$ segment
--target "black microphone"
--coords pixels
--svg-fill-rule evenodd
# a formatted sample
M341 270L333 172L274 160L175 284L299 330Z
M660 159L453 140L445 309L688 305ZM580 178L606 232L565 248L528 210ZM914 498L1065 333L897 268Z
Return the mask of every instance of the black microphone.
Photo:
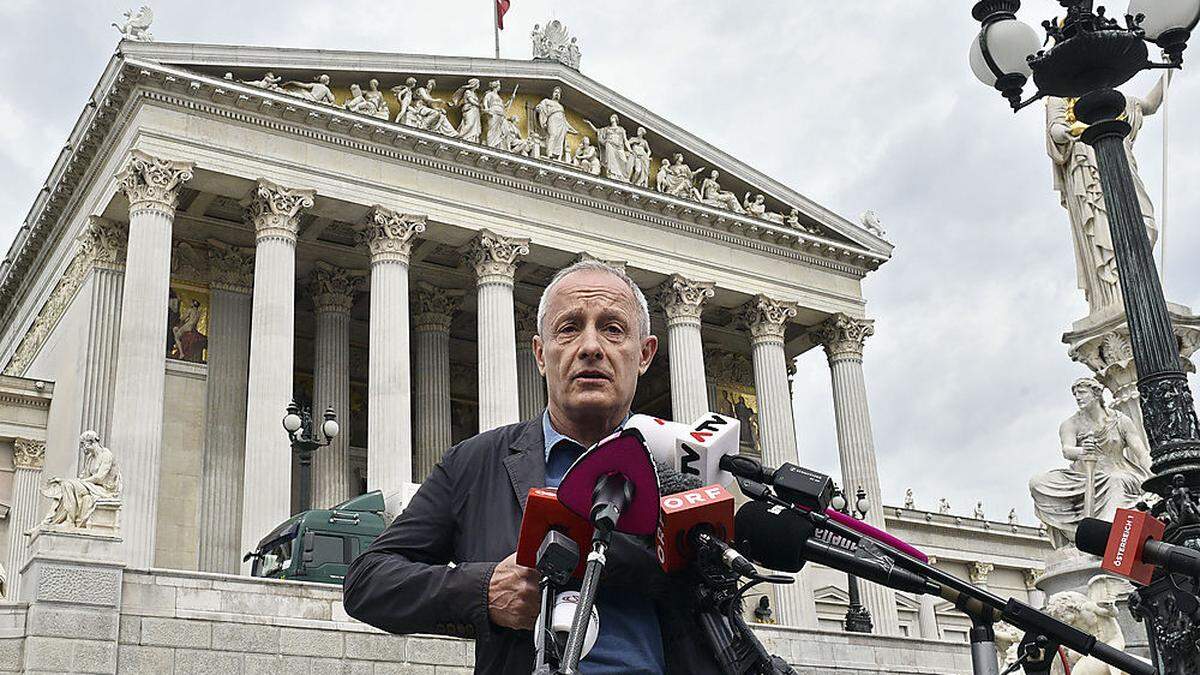
M769 568L789 572L798 572L807 561L818 563L894 589L918 594L939 593L941 587L925 577L896 566L895 562L880 549L864 539L852 550L830 544L818 538L815 527L805 515L793 509L752 500L743 505L735 516L736 548L752 560Z
M1140 562L1157 566L1170 573L1177 573L1200 579L1200 553L1192 549L1159 541L1154 539L1147 538L1140 542L1131 542L1120 549L1122 553L1126 552L1134 558L1133 564ZM1078 550L1105 558L1113 529L1113 523L1094 518L1084 518L1077 527L1075 540Z

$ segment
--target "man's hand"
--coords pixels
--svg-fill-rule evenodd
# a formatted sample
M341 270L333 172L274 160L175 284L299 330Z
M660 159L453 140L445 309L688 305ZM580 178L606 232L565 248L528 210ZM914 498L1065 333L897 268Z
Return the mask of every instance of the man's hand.
M516 564L515 552L496 565L489 581L488 598L488 608L490 620L498 626L520 629L533 629L540 609L539 574L535 569Z

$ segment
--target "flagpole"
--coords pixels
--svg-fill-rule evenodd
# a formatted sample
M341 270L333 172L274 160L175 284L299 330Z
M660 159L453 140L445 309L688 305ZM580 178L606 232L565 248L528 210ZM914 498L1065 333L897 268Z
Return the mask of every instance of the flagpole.
M495 58L500 60L499 20L500 22L499 11L499 3L495 0L490 0L493 7L493 22L495 45Z

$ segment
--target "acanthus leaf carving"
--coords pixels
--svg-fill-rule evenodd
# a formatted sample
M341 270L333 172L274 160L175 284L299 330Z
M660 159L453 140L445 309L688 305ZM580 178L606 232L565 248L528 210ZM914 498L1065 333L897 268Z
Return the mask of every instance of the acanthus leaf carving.
M659 294L659 301L670 323L677 321L686 321L699 322L705 301L715 295L715 284L711 282L701 282L689 280L678 274L674 274L669 277L660 288Z
M365 222L359 229L359 242L366 245L370 253L372 263L391 262L408 263L414 238L425 231L427 218L423 215L401 213L376 204L369 212Z
M43 469L44 464L46 445L45 441L35 440L17 437L13 444L14 467L35 470Z
M156 209L173 214L177 206L180 187L193 177L193 163L156 158L139 150L132 150L126 163L116 176L118 185L128 198L131 211L142 209Z
M819 325L815 330L814 334L824 347L830 359L846 356L861 358L866 338L874 335L874 320L866 319L856 319L843 314L837 314Z
M119 271L124 269L126 259L128 236L128 225L96 216L90 216L85 227L77 239L81 252L92 266L105 268Z
M210 238L207 249L210 277L210 288L250 294L253 286L254 262L254 248L235 246Z
M480 284L497 282L512 284L516 269L517 259L529 253L529 238L505 237L483 228L467 247L467 255L470 266L474 269Z
M780 341L784 339L787 322L797 314L797 303L775 300L759 293L743 309L742 318L750 330L753 341L767 340Z
M332 265L323 261L317 261L310 280L309 291L317 312L336 312L349 313L353 305L355 295L364 288L366 280L365 272L358 270L351 270Z
M309 189L286 188L266 179L259 179L257 185L252 192L242 203L245 208L246 221L255 228L257 240L278 239L294 242L299 228L299 216L301 211L314 205L315 190Z

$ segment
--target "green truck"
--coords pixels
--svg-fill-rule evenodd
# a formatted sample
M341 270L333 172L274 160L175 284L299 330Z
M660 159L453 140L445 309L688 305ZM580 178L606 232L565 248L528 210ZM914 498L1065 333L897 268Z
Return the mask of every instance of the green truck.
M252 561L251 576L317 582L341 585L351 561L384 531L387 525L384 514L385 504L381 491L372 491L326 509L313 509L299 513L285 521L260 541L256 549L245 556L243 561Z

